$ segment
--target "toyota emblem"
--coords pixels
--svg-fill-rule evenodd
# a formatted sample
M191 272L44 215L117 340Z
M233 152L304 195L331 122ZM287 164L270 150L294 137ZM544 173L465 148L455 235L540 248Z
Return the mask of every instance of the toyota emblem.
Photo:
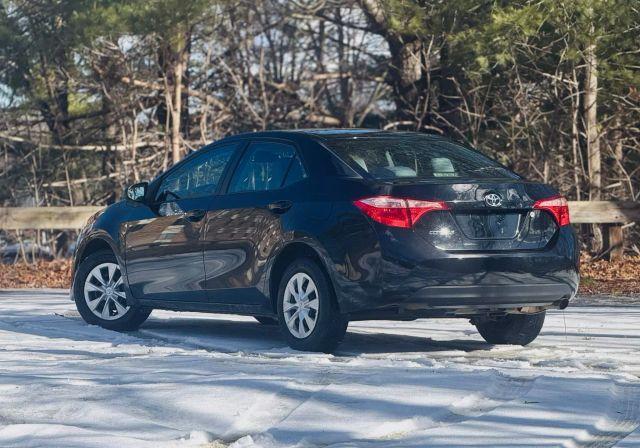
M484 196L484 200L487 206L492 207L498 207L502 205L502 198L499 194L495 193L489 193Z

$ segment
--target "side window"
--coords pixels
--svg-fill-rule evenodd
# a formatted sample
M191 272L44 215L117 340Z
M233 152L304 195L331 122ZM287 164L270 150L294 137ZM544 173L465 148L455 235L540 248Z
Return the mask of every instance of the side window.
M303 167L301 162L298 156L295 156L291 163L283 186L287 186L297 182L301 180L306 177L306 174Z
M294 147L288 144L275 142L256 142L251 144L243 156L232 178L229 188L229 192L260 191L279 189L283 186L286 176L287 184L290 183L288 174L292 169L297 172L291 173L291 179L305 175L295 151Z
M238 145L234 144L217 148L193 159L177 169L163 180L156 196L156 202L170 201L179 199L192 198L214 194L220 181L225 169L235 150Z

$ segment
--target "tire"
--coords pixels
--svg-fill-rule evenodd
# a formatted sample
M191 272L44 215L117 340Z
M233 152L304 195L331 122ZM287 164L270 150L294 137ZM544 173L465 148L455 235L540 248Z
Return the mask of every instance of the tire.
M532 314L510 314L493 319L485 318L478 320L474 323L482 337L490 344L503 345L527 345L537 338L543 326L545 318L546 312Z
M148 308L136 306L126 297L125 288L122 284L120 267L115 256L112 252L104 250L93 253L81 262L76 273L74 285L74 297L77 309L82 317L88 324L97 325L110 330L119 331L132 331L138 329L143 322L147 319L152 310ZM97 276L112 278L112 282L106 282L107 287L98 280ZM87 280L90 276L89 283L94 286L87 286ZM95 312L90 308L89 302L93 305ZM104 298L109 286L108 296ZM104 318L99 315L108 316Z
M278 320L279 319L266 316L254 316L255 319L261 324L267 326L274 326L278 325Z
M284 272L279 286L277 300L277 309L280 328L289 346L296 350L331 353L343 339L348 325L348 320L343 316L339 312L332 288L326 275L314 260L306 258L300 258L291 263ZM315 285L315 292L311 292L300 307L296 295L286 291L291 282L295 294L296 284L302 283L302 290L297 293L304 296L306 284L308 293ZM293 317L301 307L305 313L302 325L299 311L297 318ZM308 324L313 321L313 328Z

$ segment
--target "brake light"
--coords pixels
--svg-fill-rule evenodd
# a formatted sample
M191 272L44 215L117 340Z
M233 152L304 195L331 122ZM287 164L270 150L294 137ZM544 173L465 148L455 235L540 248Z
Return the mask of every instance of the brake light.
M539 200L535 202L533 208L546 211L552 214L558 225L562 227L570 224L570 220L568 204L567 200L563 197L558 195L548 198Z
M357 200L353 204L361 210L361 211L375 221L385 225L395 227L410 228L425 214L432 211L443 210L448 210L449 208L445 202L439 201L427 201L401 198L397 198L389 196L376 196Z

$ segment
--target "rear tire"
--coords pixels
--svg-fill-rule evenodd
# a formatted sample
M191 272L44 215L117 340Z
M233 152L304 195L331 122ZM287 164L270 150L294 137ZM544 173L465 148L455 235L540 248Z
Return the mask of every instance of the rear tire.
M80 263L75 278L74 289L74 299L78 310L81 316L87 323L100 326L107 329L117 331L130 331L137 330L148 317L152 309L138 306L126 297L121 270L115 255L111 251L102 250L91 254ZM104 294L108 287L108 294ZM102 315L107 318L99 317Z
M277 300L277 308L280 328L290 347L297 350L329 353L333 351L342 340L346 332L348 320L339 312L333 291L328 278L316 262L308 258L301 258L292 262L284 272L279 285Z
M520 345L524 346L530 343L537 338L543 326L546 313L543 312L534 314L509 314L492 319L488 318L479 319L474 321L476 327L483 338L490 344L503 345Z
M261 324L267 326L273 326L278 325L278 320L279 319L266 316L254 316L255 320L256 320Z

